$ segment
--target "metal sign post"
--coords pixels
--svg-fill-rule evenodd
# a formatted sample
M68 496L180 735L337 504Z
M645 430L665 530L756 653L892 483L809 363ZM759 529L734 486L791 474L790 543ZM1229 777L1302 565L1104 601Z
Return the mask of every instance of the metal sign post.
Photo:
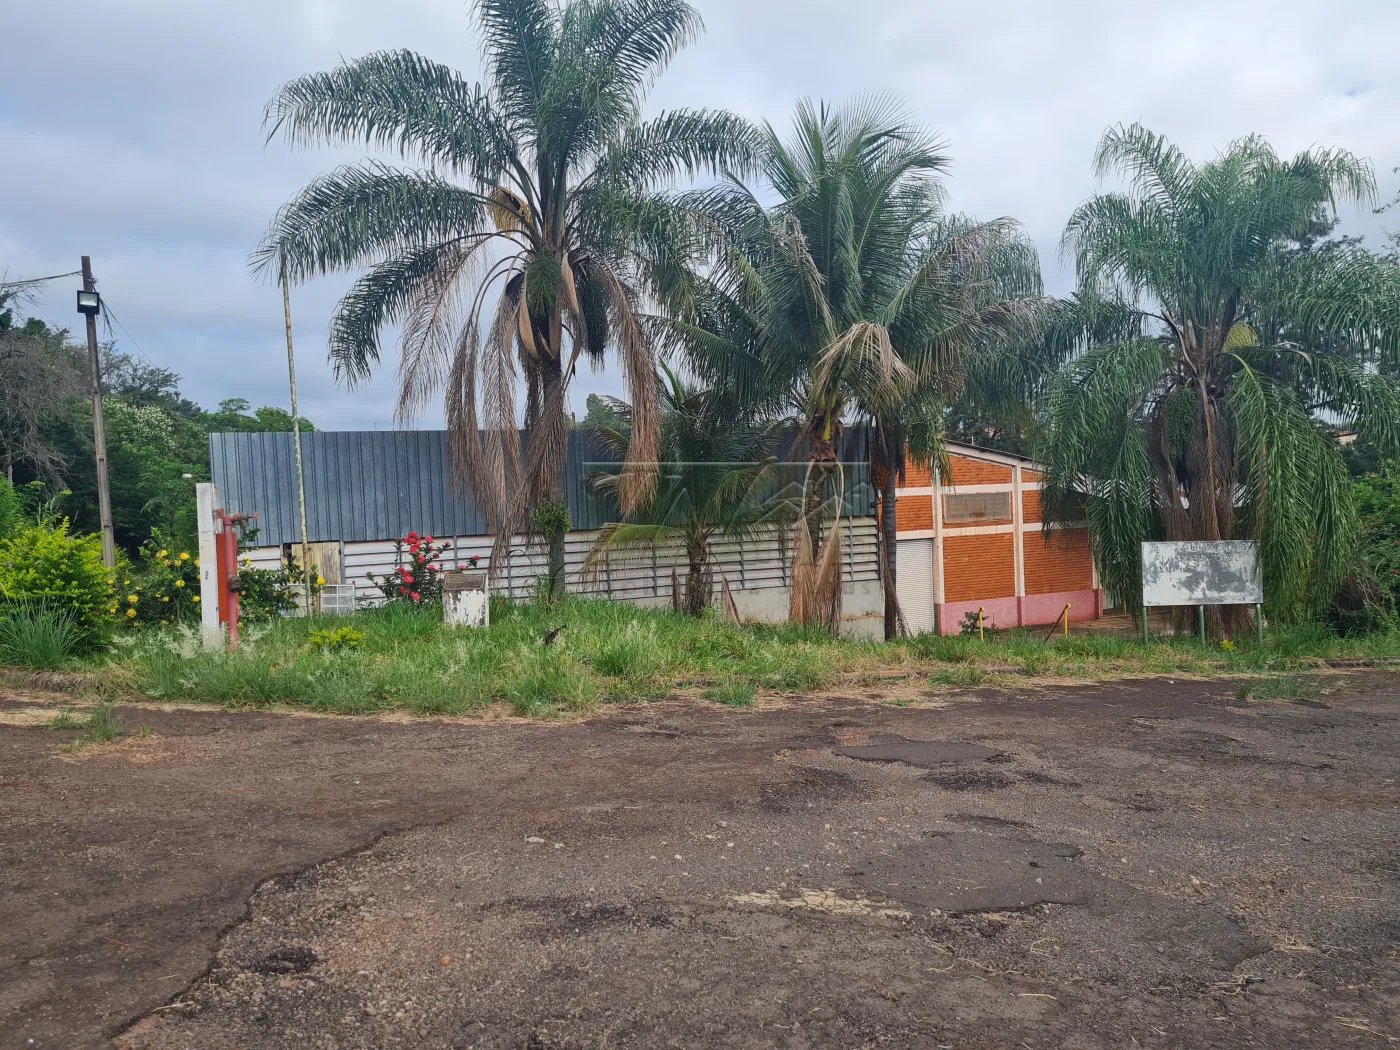
M1257 543L1253 541L1169 541L1142 543L1143 615L1143 642L1149 643L1148 610L1154 607L1197 606L1200 640L1206 641L1205 607L1211 605L1254 605L1256 609L1256 633L1259 646L1263 644L1262 617L1263 590Z

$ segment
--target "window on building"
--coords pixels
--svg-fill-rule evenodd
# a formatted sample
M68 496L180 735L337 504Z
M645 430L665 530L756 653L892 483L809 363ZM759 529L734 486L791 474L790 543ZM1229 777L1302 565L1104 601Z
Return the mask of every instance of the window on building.
M987 521L1005 521L1010 519L1010 492L999 492L998 493L944 494L943 520L945 524L976 523Z

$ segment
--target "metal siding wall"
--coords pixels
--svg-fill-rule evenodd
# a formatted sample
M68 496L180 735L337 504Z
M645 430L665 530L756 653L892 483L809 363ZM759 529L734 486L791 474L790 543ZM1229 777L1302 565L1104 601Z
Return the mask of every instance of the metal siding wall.
M359 542L394 538L413 530L443 537L487 534L485 518L469 500L453 498L450 483L450 460L444 431L372 431L368 432L314 432L302 434L309 540ZM210 439L211 470L226 510L258 514L259 543L270 546L300 541L293 434L283 433L211 434ZM586 476L613 461L584 431L574 430L569 435L564 495L576 530L596 529L615 517L610 503L586 492ZM853 428L844 435L840 452L844 467L847 516L860 517L872 513L873 500L865 458L870 443L865 428ZM800 481L806 464L792 461L781 465L784 481Z

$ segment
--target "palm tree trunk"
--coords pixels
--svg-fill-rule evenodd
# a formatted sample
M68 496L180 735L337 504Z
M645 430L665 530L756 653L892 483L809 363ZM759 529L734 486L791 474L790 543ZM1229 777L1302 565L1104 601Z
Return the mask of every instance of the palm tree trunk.
M880 492L880 550L884 591L884 638L890 641L898 636L900 611L897 595L897 529L896 514L897 492L897 462L895 428L887 423L880 423L879 428L884 474Z
M710 604L710 589L706 571L706 554L703 547L698 548L690 547L687 552L688 560L688 572L685 597L685 612L692 616L698 616Z
M560 524L549 528L546 538L548 545L547 588L551 598L561 598L565 591L565 530ZM556 410L555 405L559 405L558 411L562 414L562 400L556 400L563 381L561 363L555 358L545 355L542 362L543 376L543 401L546 413ZM547 497L551 505L561 508L565 502L564 485L567 462L567 441L566 437L566 454L561 457L556 469L551 472ZM563 425L562 421L542 420L542 426Z

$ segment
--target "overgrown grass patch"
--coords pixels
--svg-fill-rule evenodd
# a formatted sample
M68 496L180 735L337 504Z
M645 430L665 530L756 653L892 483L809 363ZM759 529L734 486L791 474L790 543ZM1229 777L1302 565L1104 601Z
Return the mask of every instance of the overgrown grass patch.
M342 713L366 713L394 709L437 715L467 714L500 703L523 715L539 718L581 712L598 704L662 699L677 687L697 688L712 702L741 704L757 690L799 693L876 682L893 674L960 688L1007 681L1011 675L1084 679L1159 674L1270 675L1302 669L1325 657L1358 658L1400 656L1400 634L1343 639L1318 626L1271 630L1261 649L1252 638L1239 640L1233 652L1186 637L1155 637L1147 647L1131 636L1094 635L1052 636L1030 630L1011 630L987 636L922 636L889 643L832 639L826 632L795 626L738 625L710 615L697 618L620 603L571 597L557 604L493 601L491 626L484 630L447 628L436 610L397 606L341 618L285 619L247 631L237 653L201 649L192 635L151 634L111 653L98 674L107 695L136 693L155 700L202 702L256 708L283 706Z

